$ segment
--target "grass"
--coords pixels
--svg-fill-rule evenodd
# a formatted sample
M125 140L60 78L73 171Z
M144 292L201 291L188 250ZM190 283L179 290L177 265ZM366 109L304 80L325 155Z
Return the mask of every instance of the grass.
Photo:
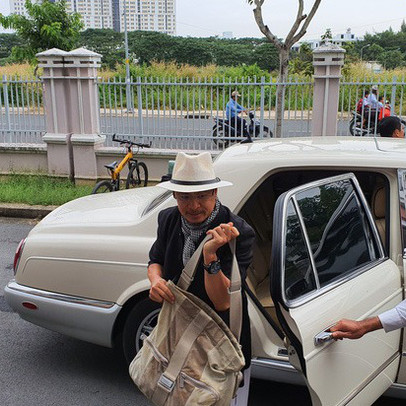
M93 186L76 186L68 180L53 178L43 175L12 175L0 180L0 202L5 203L22 203L32 205L60 205L74 199L90 194Z

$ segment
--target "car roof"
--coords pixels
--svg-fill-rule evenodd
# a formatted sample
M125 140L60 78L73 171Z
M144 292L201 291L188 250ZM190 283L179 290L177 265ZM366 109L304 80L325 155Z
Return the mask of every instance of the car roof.
M363 137L339 137L328 136L311 138L299 137L284 138L255 141L249 144L238 144L227 149L215 159L215 170L220 179L232 182L233 186L220 191L220 196L224 195L230 208L234 208L243 196L259 182L261 182L273 171L296 169L307 169L324 168L348 171L368 169L406 168L406 140L402 139Z
M250 144L239 144L229 148L222 153L215 162L219 169L224 165L244 165L257 168L264 166L268 168L288 164L296 166L301 162L312 166L329 163L340 166L351 165L349 166L359 165L367 167L384 167L397 168L406 167L406 139L359 137L337 137L328 136L311 138L297 137L264 140L256 141Z

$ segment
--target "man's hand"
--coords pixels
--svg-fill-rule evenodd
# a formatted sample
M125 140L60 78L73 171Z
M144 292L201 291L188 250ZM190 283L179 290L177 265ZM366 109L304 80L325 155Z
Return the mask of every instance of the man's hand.
M204 261L207 264L217 259L216 253L219 248L226 244L233 239L237 238L239 236L239 232L234 226L232 222L227 223L223 223L213 229L207 231L206 235L211 235L213 238L206 242L203 249Z
M360 321L351 320L345 319L340 320L340 321L328 330L333 333L334 340L346 338L351 339L356 339L360 338L365 334L372 331L382 328L382 325L379 318L377 316L372 318Z
M158 277L151 282L151 288L149 294L150 299L156 302L161 303L162 303L164 299L166 301L172 304L175 302L175 298L173 294L169 288L167 286L167 281L160 277Z

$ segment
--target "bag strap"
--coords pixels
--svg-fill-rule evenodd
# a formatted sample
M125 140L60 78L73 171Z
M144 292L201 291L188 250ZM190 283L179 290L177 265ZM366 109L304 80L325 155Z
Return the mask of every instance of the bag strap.
M241 285L241 277L238 264L236 257L236 240L234 239L229 242L229 244L232 256L232 264L229 290L230 298L230 328L239 343L242 327L242 308ZM176 286L184 290L187 290L194 278L201 255L202 255L204 244L212 238L212 236L208 235L202 241L184 268Z
M177 344L174 352L167 367L160 377L151 400L152 400L154 404L161 406L165 405L168 395L173 389L187 357L189 357L189 353L195 341L208 324L210 319L204 311L205 310L200 310L191 323L189 324L179 340Z

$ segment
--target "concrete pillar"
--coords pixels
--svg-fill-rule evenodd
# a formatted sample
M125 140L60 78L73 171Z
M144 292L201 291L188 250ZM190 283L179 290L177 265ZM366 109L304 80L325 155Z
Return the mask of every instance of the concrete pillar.
M43 68L43 101L46 120L46 132L42 139L47 145L48 174L53 174L70 177L74 177L73 166L73 157L69 146L71 133L69 122L68 108L69 100L67 96L64 63L64 57L67 52L54 48L38 54L39 66Z
M98 90L97 83L97 73L100 66L101 55L85 49L80 48L69 52L54 49L37 54L40 64L44 69L43 77L45 100L45 109L47 124L47 132L42 139L47 143L48 159L48 173L72 177L76 180L97 178L97 170L95 150L104 144L105 137L100 135Z
M70 110L71 128L72 132L71 141L73 153L75 176L75 180L86 179L97 179L97 164L95 151L104 144L105 136L100 135L99 108L99 97L97 81L97 74L101 59L101 55L83 48L81 48L68 52L65 58L65 68L69 78Z
M341 68L344 63L344 56L345 50L337 45L330 43L326 43L313 51L314 80L313 101L312 128L312 136L329 136L336 135L337 131L337 119L339 96L339 90L341 74Z

